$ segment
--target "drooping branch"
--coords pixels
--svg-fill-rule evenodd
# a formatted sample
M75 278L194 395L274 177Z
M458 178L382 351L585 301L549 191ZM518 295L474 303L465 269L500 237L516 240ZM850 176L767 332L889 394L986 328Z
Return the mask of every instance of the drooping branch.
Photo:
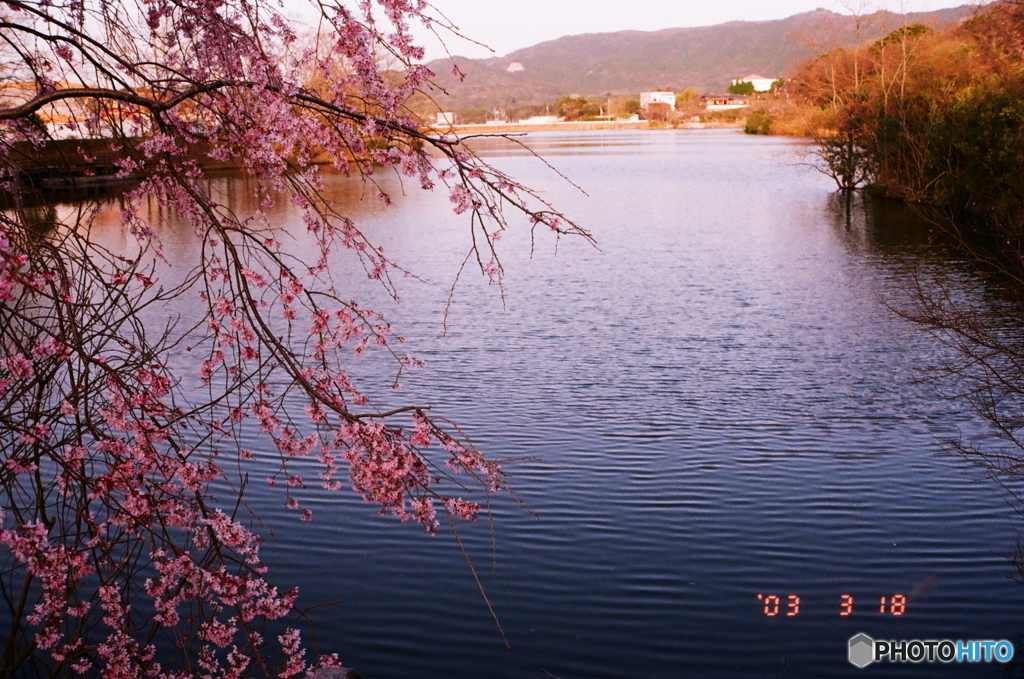
M408 272L373 244L326 191L319 159L372 182L384 168L429 190L441 186L470 229L468 251L484 274L500 282L499 235L515 211L532 234L543 224L554 234L591 237L532 190L485 163L453 136L434 137L404 106L430 78L409 36L408 22L425 16L423 4L384 0L349 7L339 2L317 3L324 29L312 50L296 46L294 29L276 8L261 1L152 0L139 5L84 0L67 6L12 0L0 4L0 49L11 79L30 73L32 80L3 91L0 190L14 207L0 213L0 507L0 600L19 621L9 636L1 636L0 673L97 673L114 679L164 673L216 679L253 674L296 676L308 667L296 632L287 627L296 594L273 589L259 559L258 518L246 512L249 458L274 459L270 480L299 519L310 520L303 489L312 483L332 492L349 486L383 513L418 522L432 532L446 519L475 520L496 492L510 493L504 471L438 410L418 403L374 403L348 373L354 360L376 348L395 361L398 375L421 364L400 350L401 339L383 316L359 304L331 277L343 253L397 297L391 275ZM63 131L94 138L57 146L56 170L88 172L97 148L113 156L114 177L136 179L101 208L117 212L129 247L106 248L92 233L101 205L74 210L28 200L19 162ZM196 245L185 271L171 280L159 234L146 209L175 215ZM212 188L203 157L240 164L252 189L250 209L229 204ZM280 201L290 201L299 217L283 228L265 214ZM281 245L283 233L308 238L314 256L302 258ZM210 490L215 484L238 495L217 501ZM393 200L381 182L374 185L384 205Z

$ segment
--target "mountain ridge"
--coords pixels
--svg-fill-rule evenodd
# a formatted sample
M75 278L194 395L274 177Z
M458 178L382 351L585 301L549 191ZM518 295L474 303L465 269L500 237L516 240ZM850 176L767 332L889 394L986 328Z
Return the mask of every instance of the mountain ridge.
M499 56L477 59L458 57L431 61L427 64L437 75L434 82L447 93L435 92L436 106L447 111L504 109L549 103L564 95L599 96L609 94L631 94L654 89L681 90L689 86L701 91L723 90L732 79L756 72L772 78L785 76L800 62L831 49L879 38L904 23L924 23L937 29L967 17L975 11L975 5L964 6L902 15L881 11L859 17L843 15L821 8L777 20L761 21L736 20L711 26L666 28L653 31L626 30L614 32L577 34L546 41ZM452 60L466 77L461 80L451 74ZM522 70L509 72L511 64L519 64Z

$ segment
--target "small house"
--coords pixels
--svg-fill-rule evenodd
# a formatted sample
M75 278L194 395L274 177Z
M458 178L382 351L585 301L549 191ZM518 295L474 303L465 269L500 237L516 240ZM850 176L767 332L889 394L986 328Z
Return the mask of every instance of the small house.
M639 101L642 110L646 110L651 106L657 104L667 105L670 111L675 111L675 92L659 91L657 92L641 92Z
M740 95L724 94L706 94L701 97L707 111L716 111L737 109L749 106L748 98Z

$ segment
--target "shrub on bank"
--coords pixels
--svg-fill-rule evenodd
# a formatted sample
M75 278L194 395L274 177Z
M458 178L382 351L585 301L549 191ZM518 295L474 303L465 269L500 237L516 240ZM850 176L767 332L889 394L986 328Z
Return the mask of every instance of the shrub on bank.
M769 135L772 122L772 116L765 110L758 109L751 112L747 117L744 128L745 133L750 134L758 134Z

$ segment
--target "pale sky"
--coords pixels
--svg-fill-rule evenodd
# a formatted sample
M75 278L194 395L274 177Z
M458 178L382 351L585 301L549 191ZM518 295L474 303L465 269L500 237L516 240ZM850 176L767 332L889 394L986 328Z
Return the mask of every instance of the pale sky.
M462 33L489 46L494 52L451 36L445 36L451 54L477 58L501 56L518 49L567 35L628 30L649 31L677 27L704 26L739 20L753 21L779 19L820 7L842 13L850 13L845 7L862 7L867 11L886 9L896 12L917 12L968 4L963 0L910 0L870 3L859 0L841 3L825 0L662 0L430 0L432 4L461 29ZM443 57L445 52L436 41L423 37L420 42L428 49L428 59Z

